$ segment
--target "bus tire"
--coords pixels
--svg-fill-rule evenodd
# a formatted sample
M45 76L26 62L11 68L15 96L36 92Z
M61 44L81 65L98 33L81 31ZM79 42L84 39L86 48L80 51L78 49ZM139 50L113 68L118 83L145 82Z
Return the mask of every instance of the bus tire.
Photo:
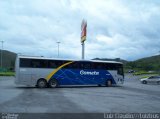
M45 79L39 79L37 82L37 87L40 88L45 88L47 85L47 83Z
M106 85L107 87L111 87L112 83L112 81L111 80L107 80Z
M101 84L98 84L99 87L101 87Z
M49 81L49 86L50 88L54 88L58 86L58 83L56 79L53 79Z

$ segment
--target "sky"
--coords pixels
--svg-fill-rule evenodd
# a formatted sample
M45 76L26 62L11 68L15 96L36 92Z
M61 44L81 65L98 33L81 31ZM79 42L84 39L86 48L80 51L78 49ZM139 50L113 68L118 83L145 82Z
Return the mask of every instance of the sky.
M84 18L87 22L87 38L85 42L85 59L102 58L119 58L131 61L141 58L150 56L158 54L160 50L160 0L0 0L0 41L4 41L3 45L5 50L8 50L22 55L39 56L58 58L58 46L57 42L60 42L59 47L59 58L72 59L81 59L82 52L82 48L80 40L81 28L81 23Z

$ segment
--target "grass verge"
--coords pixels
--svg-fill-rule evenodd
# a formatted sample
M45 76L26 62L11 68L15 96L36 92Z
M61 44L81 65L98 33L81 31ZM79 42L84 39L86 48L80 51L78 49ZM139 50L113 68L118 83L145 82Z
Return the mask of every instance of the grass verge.
M140 71L138 72L133 73L133 75L140 75L147 74L154 75L158 75L158 73L152 72Z
M15 76L15 72L0 72L0 76Z

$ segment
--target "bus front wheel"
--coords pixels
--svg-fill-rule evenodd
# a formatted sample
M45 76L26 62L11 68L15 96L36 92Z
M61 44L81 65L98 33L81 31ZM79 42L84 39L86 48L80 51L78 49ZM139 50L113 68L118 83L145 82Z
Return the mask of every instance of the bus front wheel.
M50 88L54 88L58 86L58 84L57 80L53 79L49 81L49 86Z
M45 79L39 79L37 82L37 87L40 88L45 88L47 85L47 83Z
M107 80L106 85L108 87L110 87L112 84L111 80Z

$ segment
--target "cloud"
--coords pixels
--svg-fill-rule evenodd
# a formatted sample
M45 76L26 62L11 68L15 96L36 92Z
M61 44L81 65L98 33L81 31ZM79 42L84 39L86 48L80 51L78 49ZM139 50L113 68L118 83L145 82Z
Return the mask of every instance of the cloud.
M16 0L12 1L8 0L0 0L0 39L5 40L4 48L15 52L30 55L39 55L49 57L57 57L57 41L60 41L60 57L65 58L69 58L80 59L81 57L80 28L82 19L85 18L88 24L87 27L87 40L85 46L85 54L87 59L91 59L96 57L111 58L116 58L118 57L129 60L133 60L147 56L150 56L157 53L160 49L160 34L159 36L160 28L160 6L160 1L157 0L153 1L143 1L134 0L136 1L116 0L83 0L79 1L71 0L45 0L47 1L39 0Z

